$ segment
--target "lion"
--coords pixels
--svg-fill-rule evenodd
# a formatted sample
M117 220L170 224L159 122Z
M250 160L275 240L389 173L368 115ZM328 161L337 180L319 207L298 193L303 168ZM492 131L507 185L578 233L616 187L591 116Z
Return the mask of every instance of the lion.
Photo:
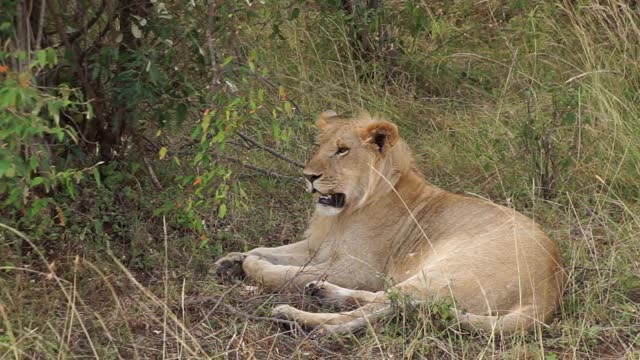
M302 241L274 248L261 247L242 253L231 253L216 262L218 276L243 275L270 290L283 289L302 290L324 302L358 307L351 311L316 313L303 311L288 305L280 305L271 310L275 316L297 322L304 327L321 328L333 333L353 332L392 312L391 294L402 294L419 303L444 298L453 298L453 313L462 327L494 333L509 334L526 331L551 319L560 301L566 278L557 244L549 238L533 220L512 209L482 199L453 194L428 183L415 166L412 154L393 123L364 114L351 118L342 117L330 110L321 113L317 119L319 147L303 169L308 191L316 193L315 209Z

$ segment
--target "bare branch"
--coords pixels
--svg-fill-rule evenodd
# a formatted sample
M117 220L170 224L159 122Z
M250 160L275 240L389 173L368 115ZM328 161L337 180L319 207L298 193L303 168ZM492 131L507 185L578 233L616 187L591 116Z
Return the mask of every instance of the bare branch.
M160 151L161 147L156 144L145 136L143 135L141 135L141 138L153 147L158 152Z
M93 101L94 114L97 119L93 122L101 125L104 115L102 112L101 99L98 98L97 94L84 70L78 49L71 43L64 29L64 25L56 7L57 6L50 6L51 11L50 12L54 20L57 31L64 45L72 54L73 58L76 63L76 72L79 79L86 92L87 100L89 101Z
M265 169L259 167L252 164L236 158L225 156L221 156L222 159L237 163L245 167L268 176L280 179L287 180L298 180L298 178L296 177L284 175Z
M94 26L100 18L106 7L106 0L103 0L99 8L96 12L93 18L84 26L78 30L74 32L69 35L69 41L73 43L76 40Z
M143 156L143 162L144 162L146 166L152 181L152 182L157 189L161 191L163 190L163 187L157 177L150 162L147 158Z
M44 18L46 7L46 0L42 0L41 2L40 9L39 20L37 36L36 40L35 45L38 49L40 49L42 41L44 25Z
M211 1L208 12L207 40L208 45L211 64L212 74L212 79L210 87L210 91L215 92L218 86L220 77L220 72L215 65L217 64L216 59L214 46L213 41L214 24L215 6L215 1Z
M240 131L237 131L238 136L239 136L245 141L263 150L268 152L276 157L280 159L288 162L300 168L304 168L305 166L304 164L296 160L290 158L271 148L265 145L259 143Z
M291 329L296 329L302 334L306 333L297 322L278 318L252 315L239 310L233 306L225 303L223 298L218 296L208 296L206 297L191 299L184 302L184 306L199 306L208 303L216 303L214 309L219 306L223 307L225 311L233 315L247 320L262 321L268 321L280 324L287 325Z

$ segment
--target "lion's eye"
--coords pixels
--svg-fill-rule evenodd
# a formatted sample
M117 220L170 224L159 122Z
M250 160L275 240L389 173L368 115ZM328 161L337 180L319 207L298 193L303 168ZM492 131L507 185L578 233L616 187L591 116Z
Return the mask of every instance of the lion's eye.
M341 155L346 154L349 150L349 148L345 147L339 147L336 152L336 155Z

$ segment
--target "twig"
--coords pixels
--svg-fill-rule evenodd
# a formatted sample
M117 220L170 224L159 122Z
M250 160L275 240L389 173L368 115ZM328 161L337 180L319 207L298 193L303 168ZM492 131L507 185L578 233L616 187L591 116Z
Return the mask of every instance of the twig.
M208 20L206 34L207 32L207 42L211 64L212 78L210 87L210 91L214 94L217 90L219 85L223 70L217 68L216 54L215 53L213 36L214 30L214 19L216 3L215 1L211 1L208 11Z
M100 32L93 42L87 49L84 53L90 53L94 50L93 49L99 46L102 40L111 29L112 25L112 24L115 20L116 17L119 12L117 10L113 12L113 13L109 18L105 26Z
M97 94L90 81L83 69L83 64L79 52L69 39L64 29L64 24L55 5L50 7L50 12L52 16L59 35L64 45L72 54L73 59L76 64L76 73L80 81L86 92L87 101L93 101L94 115L98 124L102 124L104 117L102 110L101 102L97 95Z
M168 311L167 315L173 321L172 327L168 327L167 331L190 353L191 357L198 357L199 354L205 353L200 343L188 330L172 311ZM169 306L164 302L162 301L140 283L122 263L118 259L113 253L110 248L107 248L107 253L115 263L122 271L133 285L150 301L152 305L158 306L163 308ZM172 329L173 325L183 331L189 338L188 344L185 340L179 338ZM148 309L146 300L140 303L144 307ZM193 349L188 345L193 343L196 349ZM151 319L157 321L154 316Z
M265 83L268 86L277 91L278 91L279 87L271 81L265 77L258 75L258 79ZM297 104L293 99L289 98L288 100L294 107L296 111L299 115L302 115L302 112L300 108Z
M296 160L292 159L265 145L259 143L251 138L240 131L235 132L245 141L259 148L268 152L276 157L288 162L298 167L303 168L306 166L304 164Z
M213 73L212 80L210 87L210 92L215 92L219 86L220 80L223 75L224 69L218 69L217 64L214 46L213 36L215 29L214 17L216 8L215 5L216 4L213 0L210 4L208 11L208 20L206 32L207 34L207 43L209 50L209 55L211 64L211 68ZM279 158L288 162L298 167L303 168L305 164L289 158L273 149L259 143L252 139L248 136L238 130L237 133L244 141L264 150ZM300 109L295 105L294 105L299 113ZM254 168L254 170L260 171L264 170L258 170L258 168ZM269 84L273 87L275 85ZM245 166L249 167L251 166L245 165Z
M252 147L243 142L242 143L231 140L226 140L226 144L232 145L246 150L252 149L250 148Z
M146 166L152 181L152 182L157 189L162 191L163 187L157 177L152 167L150 162L147 158L143 156L143 162L144 162Z
M237 287L240 283L239 281L223 293L215 304L201 320L190 328L196 328L210 317L217 309L222 302L225 296L228 294ZM184 307L186 303L185 303L183 299L182 310L184 314Z
M68 303L70 303L73 296L77 294L70 294L67 286L63 286L63 280L55 274L53 263L48 262L43 252L35 245L31 239L18 230L10 226L4 224L0 222L0 227L11 232L19 237L24 241L26 241L47 268L51 275L51 278L56 281L57 284L64 295ZM95 358L99 358L96 348L84 322L76 306L70 306L71 310L77 318L77 320L86 338Z
M164 215L162 219L163 223L164 245L164 296L164 301L166 305L168 302L168 251L168 236L166 218ZM167 349L167 314L168 306L163 306L163 334L162 355L163 359L166 359Z
M160 146L156 144L145 136L143 135L141 135L141 138L152 146L156 151L160 151L161 147Z
M252 315L241 311L235 308L235 307L224 302L222 298L218 296L209 296L206 297L184 301L184 306L190 306L201 305L210 302L215 302L217 308L218 304L223 307L225 311L233 315L247 320L262 321L268 321L289 326L289 328L298 330L302 334L306 333L297 322L278 318Z
M6 335L9 341L9 344L14 344L12 347L15 359L21 358L18 352L18 347L16 346L17 342L13 332L12 326L6 311L5 310L4 305L0 302L0 316L2 319L6 329L5 331L7 335ZM8 355L8 350L4 353Z
M222 159L237 163L245 167L253 170L268 176L280 179L293 180L297 180L297 178L292 176L282 175L278 173L265 169L259 167L239 159L227 156L221 156Z
M41 0L40 10L38 28L37 36L35 45L37 49L41 48L42 39L43 35L45 11L46 7L46 0Z
M103 0L99 9L98 9L93 17L86 25L70 34L69 35L69 42L73 43L76 40L81 36L86 33L96 24L101 17L107 5L107 1Z

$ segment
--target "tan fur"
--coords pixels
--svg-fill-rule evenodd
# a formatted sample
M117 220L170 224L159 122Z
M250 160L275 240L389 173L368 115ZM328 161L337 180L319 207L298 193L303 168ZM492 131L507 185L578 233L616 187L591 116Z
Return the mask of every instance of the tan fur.
M533 324L542 324L551 318L560 300L565 277L558 248L532 220L514 210L479 199L452 194L428 183L416 169L410 152L394 124L364 114L352 119L341 118L329 110L318 117L320 147L305 167L304 174L315 181L308 187L325 194L346 193L345 205L341 210L317 204L303 241L276 248L258 248L243 254L232 254L217 263L239 258L246 276L271 289L300 289L306 286L307 290L327 301L362 305L354 311L339 313L309 313L284 305L274 308L274 314L311 326L321 326L336 333L353 331L390 312L388 293L403 292L417 301L427 301L441 297L454 297L456 306L454 311L463 326L507 333L529 329Z

